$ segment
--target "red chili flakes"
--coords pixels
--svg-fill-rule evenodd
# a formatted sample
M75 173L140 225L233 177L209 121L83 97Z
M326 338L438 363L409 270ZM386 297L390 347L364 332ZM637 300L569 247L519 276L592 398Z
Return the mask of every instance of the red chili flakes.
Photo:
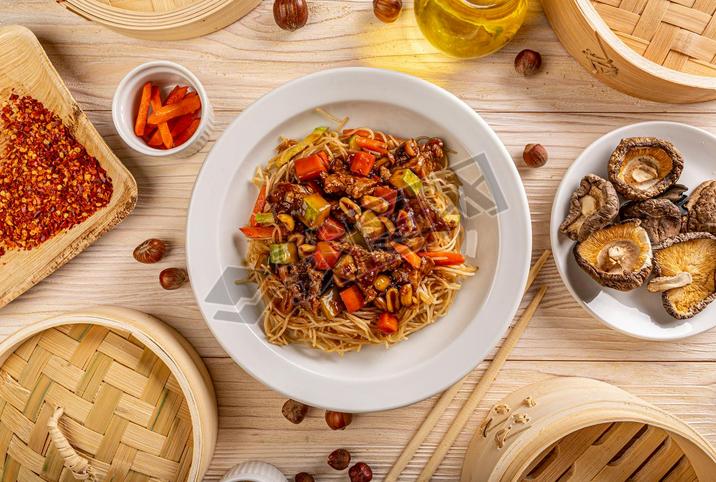
M57 115L45 108L41 102L29 96L20 97L13 93L2 105L0 112L0 140L6 143L0 162L0 256L8 249L32 249L61 232L82 222L100 209L108 205L113 192L112 181L95 157L89 155L84 147L79 143Z

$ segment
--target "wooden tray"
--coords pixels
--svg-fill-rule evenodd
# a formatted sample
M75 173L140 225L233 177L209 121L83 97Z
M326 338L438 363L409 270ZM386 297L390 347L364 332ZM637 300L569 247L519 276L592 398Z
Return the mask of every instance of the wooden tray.
M125 35L152 40L177 40L198 37L221 29L235 22L257 6L260 0L87 0L57 0L60 4L69 10L87 19L104 25Z
M197 482L203 480L214 450L218 428L218 415L214 391L209 374L200 357L182 336L158 319L136 311L114 307L99 307L38 322L19 331L0 343L0 473L3 480L33 481L48 480L72 481L84 473L94 473L94 480ZM53 417L64 441L52 433ZM68 451L81 459L84 464L72 464Z
M542 0L543 7L549 21L563 45L575 59L600 80L614 88L631 95L655 101L673 103L688 103L716 99L716 2L706 0Z
M681 420L612 385L584 378L555 378L516 390L491 409L473 438L466 454L461 482L584 482L593 481L626 482L685 482L714 480L716 472L716 451L707 441Z
M77 104L49 60L37 39L30 30L19 26L0 27L0 95L4 98L12 90L19 94L32 95L60 117L90 154L96 157L113 181L113 194L109 204L82 223L28 251L9 251L0 257L0 307L5 305L54 271L83 250L105 232L125 218L134 208L137 197L137 186L133 177L109 148Z

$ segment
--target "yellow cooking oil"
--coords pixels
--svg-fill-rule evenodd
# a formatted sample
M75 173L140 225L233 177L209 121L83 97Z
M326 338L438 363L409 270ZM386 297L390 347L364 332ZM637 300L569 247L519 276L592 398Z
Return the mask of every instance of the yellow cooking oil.
M528 0L415 0L415 13L418 24L424 36L437 48L454 57L467 58L481 57L497 51L510 41L518 31L524 21L528 5Z

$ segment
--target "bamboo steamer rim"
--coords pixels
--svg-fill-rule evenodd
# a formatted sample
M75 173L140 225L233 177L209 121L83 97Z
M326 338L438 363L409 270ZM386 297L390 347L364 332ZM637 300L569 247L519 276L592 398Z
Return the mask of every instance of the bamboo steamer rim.
M105 18L109 20L125 20L133 22L140 22L144 21L160 23L166 21L180 21L186 19L193 19L193 15L200 14L208 9L220 8L236 0L199 0L178 9L161 12L153 12L122 9L117 7L92 0L64 0L65 2L73 5L78 8L83 8L87 13L91 13L100 18Z
M687 87L692 87L716 90L716 77L702 76L681 72L658 64L642 56L625 44L612 30L589 0L571 0L575 3L584 18L599 37L607 40L608 45L613 49L625 60L636 68L671 82Z
M121 9L95 0L57 0L61 5L72 12L88 20L92 21L129 36L149 40L179 40L193 38L215 32L237 21L256 7L261 0L198 0L191 4L168 12L144 12Z
M72 312L40 321L22 328L9 336L0 343L0 367L4 364L8 357L27 340L36 335L50 329L65 325L86 324L94 324L129 333L147 347L167 366L179 385L186 400L191 417L193 445L191 466L187 477L188 481L201 481L211 460L216 443L218 428L218 414L216 396L209 372L198 354L185 338L173 328L155 317L132 309L110 306L100 306Z
M482 424L471 440L464 460L461 481L498 481L519 480L544 451L566 437L587 428L606 423L631 422L652 426L662 430L674 439L694 467L701 467L697 472L703 474L704 463L711 468L716 467L716 450L708 441L685 422L663 410L616 386L596 380L577 377L553 377L553 378L521 387L504 397L491 408ZM509 419L518 412L526 413L529 419L524 430L517 429L516 435L504 439L504 446L497 446L492 431L487 437L481 432L491 425L484 422L492 417L495 409L502 405L515 408L502 417ZM524 402L530 398L535 404L525 407Z

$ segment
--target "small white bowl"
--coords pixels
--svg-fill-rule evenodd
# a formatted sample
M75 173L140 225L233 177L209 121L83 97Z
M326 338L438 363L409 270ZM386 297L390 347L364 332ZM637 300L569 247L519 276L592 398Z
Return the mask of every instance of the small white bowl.
M274 466L264 462L258 461L248 461L235 466L223 476L220 482L287 482L286 477Z
M196 76L186 68L176 63L168 61L153 61L138 66L129 72L120 82L113 97L112 108L112 117L116 130L127 145L136 151L148 156L157 157L167 157L172 156L187 157L197 152L207 143L213 124L213 110L205 90L203 86ZM156 149L149 146L143 140L134 133L135 116L141 96L142 86L149 81L159 87L165 96L175 85L185 85L197 92L200 97L202 105L200 124L193 136L182 145L169 149Z

